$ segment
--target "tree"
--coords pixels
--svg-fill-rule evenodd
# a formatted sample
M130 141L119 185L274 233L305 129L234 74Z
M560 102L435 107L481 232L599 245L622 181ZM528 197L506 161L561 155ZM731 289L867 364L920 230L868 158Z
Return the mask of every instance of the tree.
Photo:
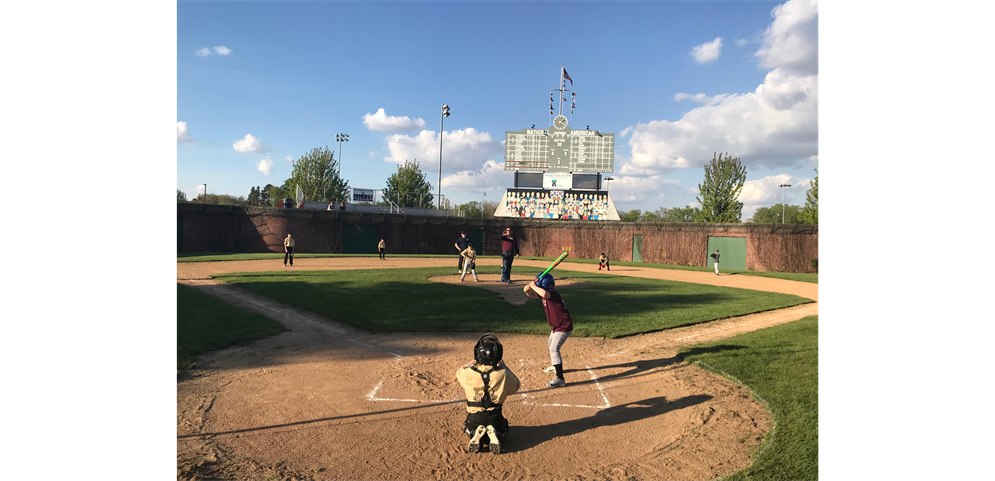
M494 218L494 213L497 208L497 202L493 201L485 201L483 204L483 208L481 208L481 203L476 201L471 201L457 207L462 210L466 218Z
M782 210L784 213L784 223L789 224L799 224L799 216L800 206L792 205L777 204L771 207L762 207L757 210L748 222L754 223L773 224L782 224Z
M333 157L333 153L327 146L323 149L316 148L296 160L290 177L284 184L285 195L296 200L296 187L300 186L306 200L317 200L343 202L347 200L349 189L348 183L340 178L337 171L337 162Z
M627 212L620 213L620 221L625 222L638 222L642 211L638 209L634 209Z
M658 223L661 222L661 218L657 212L645 211L639 216L639 222L654 222Z
M698 184L700 195L697 199L702 206L696 217L696 222L733 223L741 222L741 215L743 204L737 200L745 183L746 171L739 158L731 158L727 152L724 159L715 153L710 163L704 167L705 171L705 178L703 184Z
M272 200L271 189L277 188L270 184L268 184L260 190L259 195L259 205L266 206L272 205Z
M188 200L186 194L182 191L178 189L177 190L177 202L187 202Z
M687 207L662 208L657 210L656 213L659 217L661 222L678 223L690 223L695 222L695 219L700 210L696 207L687 206Z
M806 194L806 204L801 210L798 217L800 223L809 224L818 224L818 170L816 169L817 174L815 178L812 182L809 189Z
M279 202L287 197L287 193L283 187L274 186L270 184L267 184L267 192L269 196L270 202L271 207L277 207ZM284 184L285 186L289 182L289 178Z
M410 163L406 161L403 165L399 164L396 172L387 179L386 187L383 191L383 198L401 207L414 207L431 208L433 204L432 185L427 181L425 173L420 170L419 164L416 160Z
M247 203L251 206L255 206L260 205L260 188L257 186L253 187L250 187L250 192L247 198Z

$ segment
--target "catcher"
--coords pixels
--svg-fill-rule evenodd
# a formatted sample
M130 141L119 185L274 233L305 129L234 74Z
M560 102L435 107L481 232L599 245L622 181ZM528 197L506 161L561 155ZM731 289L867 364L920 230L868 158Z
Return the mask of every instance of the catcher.
M470 437L468 452L475 453L480 452L482 441L486 441L490 451L495 454L501 454L501 440L509 433L509 425L502 412L502 405L508 396L517 392L520 387L520 381L502 361L503 347L495 335L489 333L481 336L474 347L475 362L467 364L457 371L456 378L465 391L468 412L465 422L464 432Z

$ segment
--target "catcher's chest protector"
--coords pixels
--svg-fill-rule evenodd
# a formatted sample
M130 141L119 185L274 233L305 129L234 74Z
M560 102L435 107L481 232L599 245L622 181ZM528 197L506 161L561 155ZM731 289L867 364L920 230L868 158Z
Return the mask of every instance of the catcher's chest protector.
M480 407L486 409L490 409L491 407L500 406L500 404L492 403L490 395L490 387L489 383L491 374L503 368L496 367L488 372L479 371L475 365L470 369L480 374L484 385L483 397L480 402L468 401L466 405L474 407Z

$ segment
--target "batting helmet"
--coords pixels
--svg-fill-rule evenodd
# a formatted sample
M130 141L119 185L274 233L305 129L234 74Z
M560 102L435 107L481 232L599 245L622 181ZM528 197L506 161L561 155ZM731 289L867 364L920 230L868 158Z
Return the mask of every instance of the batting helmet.
M474 348L474 355L475 361L479 364L494 366L502 359L503 353L503 348L497 337L490 333L487 333L478 340Z
M536 282L537 286L543 289L549 289L555 287L555 283L553 277L550 273L547 273Z

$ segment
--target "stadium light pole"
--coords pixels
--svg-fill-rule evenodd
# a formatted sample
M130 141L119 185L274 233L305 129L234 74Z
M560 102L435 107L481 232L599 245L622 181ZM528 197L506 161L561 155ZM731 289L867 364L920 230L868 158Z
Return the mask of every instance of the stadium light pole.
M483 220L484 216L484 209L486 196L486 192L484 192L482 197L481 210L481 217Z
M782 224L786 223L785 222L785 213L786 191L781 191L783 192L782 199ZM790 184L784 183L786 184L781 184L780 183L779 188L789 187L792 185Z
M202 204L206 204L207 194L207 183L203 184L204 188L204 197L202 201Z
M608 191L610 186L610 181L615 180L613 177L608 177L604 179L606 183L606 191Z
M441 180L442 158L444 123L444 119L450 115L450 108L447 104L442 104L440 124L440 131L439 135L440 141L440 154L439 169L437 203L438 201L438 209L441 210Z
M341 133L336 135L336 140L339 144L339 152L338 173L341 177L341 165L342 163L341 158L341 154L342 142L347 142L349 135L347 134Z

